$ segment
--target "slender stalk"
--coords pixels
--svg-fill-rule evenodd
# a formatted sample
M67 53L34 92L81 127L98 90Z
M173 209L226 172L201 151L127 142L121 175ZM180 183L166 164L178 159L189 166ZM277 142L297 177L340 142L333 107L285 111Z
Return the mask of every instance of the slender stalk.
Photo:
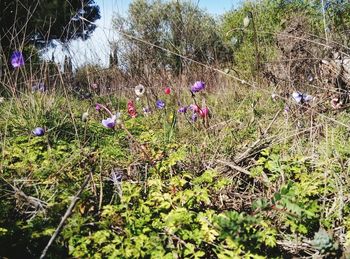
M111 118L113 116L112 112L105 106L99 103L96 104L98 105L106 111L111 115Z
M323 19L324 27L325 36L326 40L326 44L328 44L328 36L327 27L326 16L325 9L324 0L321 0L322 8Z
M85 179L81 187L77 192L73 198L66 212L62 218L61 221L56 229L54 233L50 239L48 243L42 252L40 259L45 258L47 252L49 248L52 244L53 242L59 234L63 227L66 221L71 214L75 206L79 199L79 197L86 186L90 180L92 175L90 172L87 177Z

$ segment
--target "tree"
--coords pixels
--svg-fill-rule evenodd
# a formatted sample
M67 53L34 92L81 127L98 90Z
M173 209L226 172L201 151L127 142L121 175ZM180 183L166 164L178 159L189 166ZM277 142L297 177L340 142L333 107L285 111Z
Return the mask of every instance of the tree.
M128 68L135 71L142 70L144 66L155 68L171 68L176 74L180 74L188 62L185 62L181 55L206 64L211 64L217 61L223 61L228 55L230 49L225 46L217 30L217 26L216 22L209 14L202 10L196 5L189 1L175 1L167 2L159 0L150 1L142 0L135 0L129 5L128 16L125 18L118 16L114 21L114 25L116 29L123 32L123 40L125 45L123 56Z
M226 13L222 19L221 30L225 36L227 43L231 42L234 52L233 59L236 70L247 75L256 74L261 70L267 77L271 77L271 67L279 74L278 78L289 82L305 84L310 71L318 70L319 60L314 58L325 57L333 46L348 54L350 18L349 16L350 8L349 0L335 0L323 1L315 0L262 0L260 1L246 1L236 9ZM245 28L243 22L248 13L252 14L250 25ZM329 46L325 48L312 42L318 42ZM304 81L300 80L300 76L304 76ZM262 68L258 68L258 61ZM296 53L303 55L298 57ZM277 62L278 58L282 62ZM286 62L281 60L290 60Z
M100 14L99 7L95 4L93 0L1 0L0 3L0 42L4 50L21 46L27 43L31 43L39 47L45 46L53 40L58 40L62 42L67 42L73 39L80 38L85 39L89 38L92 33L96 28L95 21L100 18Z

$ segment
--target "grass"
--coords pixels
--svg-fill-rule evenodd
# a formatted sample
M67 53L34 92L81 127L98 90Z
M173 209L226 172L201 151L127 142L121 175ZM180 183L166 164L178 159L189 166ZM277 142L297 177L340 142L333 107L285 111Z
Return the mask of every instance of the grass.
M324 48L330 49L320 35L308 36L317 32L319 19L316 6L289 2L291 8L267 1L259 7L249 3L223 18L223 31L229 36L239 37L239 44L235 44L235 59L232 64L228 56L225 72L218 68L224 64L216 63L217 67L201 63L189 57L138 38L129 43L130 54L142 44L183 59L183 74L177 76L156 66L138 64L139 72L132 75L113 66L103 70L97 65L87 65L73 73L69 68L64 74L55 62L31 63L17 69L7 68L0 80L1 93L5 98L0 104L0 256L6 258L268 258L346 258L350 256L349 159L349 112L347 108L332 109L330 99L342 94L328 82L335 78L321 70L325 68L309 56L325 58ZM210 109L210 117L192 122L190 109L185 115L177 111L179 107L194 103ZM112 115L95 109L96 102L106 106L112 113L121 112L121 122L114 128L105 128L100 121ZM296 90L309 89L316 99L308 104L297 104L287 93ZM254 16L258 31L247 28L240 31L242 20L248 10L262 7ZM208 87L193 96L188 87L197 80L204 80ZM141 83L146 86L146 95L137 100L133 87ZM138 115L135 119L129 116L126 105L133 99ZM31 92L32 84L44 81L47 88L44 92ZM256 62L261 63L259 67L271 79L261 78L254 72ZM44 137L35 136L31 131L38 126L45 129ZM156 109L156 100L166 101L165 109ZM29 56L39 60L34 47ZM142 108L149 106L152 112L145 115ZM170 96L164 92L165 86L172 88ZM300 7L298 15L288 16ZM250 82L250 77L254 78L260 83ZM275 101L270 94L278 94ZM87 120L81 119L87 111Z
M86 175L91 174L92 178L62 230L49 250L49 256L100 257L138 257L175 256L195 258L213 256L223 257L246 256L288 257L294 255L320 254L334 256L347 252L347 244L349 180L348 176L349 136L347 127L335 124L332 119L347 125L350 118L346 112L319 115L314 107L302 108L292 104L289 114L283 113L285 99L271 100L271 89L260 91L230 82L222 91L199 93L197 100L205 99L212 116L207 127L200 121L191 124L182 114L176 114L177 107L169 105L165 110L154 110L148 117L141 114L144 97L136 104L139 116L132 120L125 109L126 97L95 97L85 100L59 93L28 93L7 99L1 105L0 125L1 131L1 223L0 242L2 246L11 245L11 250L0 249L2 255L13 257L19 256L38 257L68 206L72 195L79 189ZM109 129L102 127L101 120L106 116L93 108L97 101L108 105L112 111L121 110L124 127ZM45 137L34 137L30 131L37 126L46 127ZM189 93L179 88L175 91L188 103L192 102ZM113 169L123 177L120 183L108 180ZM175 93L171 96L163 96L159 88L159 95L168 103L174 103ZM327 229L319 242L315 241L320 229ZM82 114L89 109L88 122L81 121Z

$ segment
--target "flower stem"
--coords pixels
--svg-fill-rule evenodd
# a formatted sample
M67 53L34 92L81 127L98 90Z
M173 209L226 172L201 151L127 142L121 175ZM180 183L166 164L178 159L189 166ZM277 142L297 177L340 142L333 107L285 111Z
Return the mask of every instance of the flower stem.
M112 112L105 106L99 103L96 103L96 105L99 105L101 107L111 115L111 118L113 116Z

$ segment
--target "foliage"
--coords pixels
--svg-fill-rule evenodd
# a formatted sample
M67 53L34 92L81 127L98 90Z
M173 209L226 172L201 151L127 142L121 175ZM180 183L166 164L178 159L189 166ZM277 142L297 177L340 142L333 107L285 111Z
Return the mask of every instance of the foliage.
M247 1L236 10L233 10L225 14L222 19L222 25L223 36L228 44L230 44L235 53L233 54L235 69L243 73L253 74L260 72L266 62L270 62L278 57L277 44L276 40L280 33L292 23L297 21L301 17L307 17L303 22L303 26L308 29L307 33L311 34L318 39L323 39L325 31L328 31L328 36L333 38L339 42L343 42L346 46L347 40L342 31L349 27L350 20L346 12L350 5L344 1L325 1L326 5L326 11L325 16L327 28L324 28L323 15L323 8L320 1L306 1L302 0L298 1L272 0L274 1ZM246 29L243 25L243 18L251 16L251 21ZM288 39L293 41L293 38Z
M158 0L154 1L136 0L130 4L127 18L120 16L115 18L115 28L122 31L123 40L125 45L125 52L122 53L123 61L131 71L143 71L145 64L149 65L150 69L169 68L177 74L188 69L188 61L181 59L179 55L183 56L208 64L213 64L214 61L225 61L229 50L223 43L216 29L217 24L213 18L208 14L189 1L177 1L165 2ZM153 44L158 47L151 47L147 44Z
M10 48L18 48L22 43L23 39L27 42L31 42L38 46L45 46L54 39L66 42L72 39L79 38L85 39L89 38L96 27L93 23L100 18L99 8L92 0L76 1L62 1L56 0L44 1L40 0L32 1L24 0L26 1L6 1L1 1L0 8L0 25L1 45L7 55ZM87 20L78 19L78 15L83 17Z
M17 86L21 71L25 75L34 65L14 71L7 76L7 81L16 86L14 94L0 101L0 256L10 258L38 258L54 232L85 177L89 175L91 179L82 192L77 203L48 252L48 258L282 258L317 256L335 258L350 252L349 162L350 152L348 127L350 118L348 109L318 111L315 105L291 105L292 98L270 98L276 89L268 86L251 88L210 74L214 78L202 92L194 93L182 89L191 80L183 78L183 70L192 68L183 60L138 43L125 36L127 55L144 54L140 60L131 55L127 64L140 70L145 64L155 67L169 66L180 75L174 83L165 75L163 81L151 80L144 95L135 99L129 96L133 89L120 88L114 93L109 88L112 84L131 85L138 80L121 82L111 75L117 72L124 77L128 71L120 72L116 66L103 70L97 65L87 65L77 70L74 79L69 76L61 76L62 91L31 92L29 83L23 89ZM190 3L137 0L130 7L128 20L119 18L116 23L126 33L210 65L213 59L224 65L225 60L215 51L224 50L226 45L220 39L218 45L212 46L221 36L229 41L236 37L232 48L237 65L255 75L257 56L264 65L275 53L275 34L284 29L286 20L296 18L291 13L300 12L313 33L321 36L323 23L319 1L270 1L250 2L224 16L222 26L218 33L216 21ZM203 107L209 107L210 117L198 117L197 122L190 121L193 105L187 109L187 114L177 112L179 106L201 102ZM119 118L114 128L100 124L107 117L100 105L106 105L107 116ZM25 54L34 64L38 59L36 50L26 45ZM327 5L327 14L349 8L339 6L334 1ZM246 29L240 29L242 21L247 14L254 20ZM105 85L108 95L99 95L94 84ZM157 109L153 101L162 99L166 104L162 109ZM42 137L31 132L36 127L42 127L45 133ZM165 83L172 90L167 93L156 87ZM129 113L130 99L134 105L134 117ZM35 73L27 77L40 78L45 74ZM71 82L81 87L77 89L69 89ZM329 21L340 27L339 20ZM289 104L289 111L280 112ZM67 69L71 71L68 58Z

